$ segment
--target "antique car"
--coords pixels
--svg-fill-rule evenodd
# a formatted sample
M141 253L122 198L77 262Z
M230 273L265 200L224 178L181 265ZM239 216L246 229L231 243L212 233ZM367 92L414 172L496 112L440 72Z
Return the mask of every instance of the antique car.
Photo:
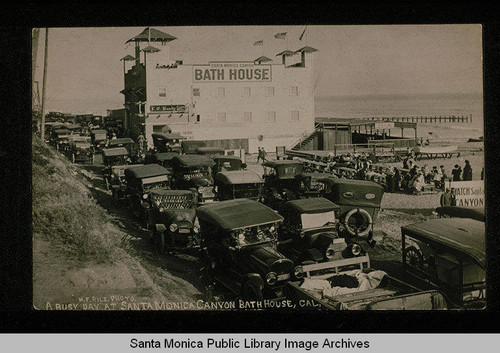
M215 285L225 289L234 295L239 296L246 300L255 300L284 298L284 286L293 271L293 263L276 250L277 244L277 227L283 218L270 208L256 201L245 199L237 199L208 204L198 208L196 212L200 223L201 231L201 244L200 259L202 263L202 276L205 282L208 300Z
M90 134L92 146L92 150L94 154L101 152L106 147L107 141L107 131L102 129L95 129L90 131Z
M168 170L173 174L173 172L172 161L173 157L180 155L176 152L156 152L158 153L146 154L145 159L145 164L149 164L154 163L158 164L164 167Z
M174 152L181 153L181 141L186 138L176 133L167 133L153 132L152 136L154 147L157 152Z
M202 155L206 155L212 157L212 158L216 156L223 155L224 155L225 150L223 148L217 147L199 146L201 147L197 147L196 152L198 154Z
M340 178L325 178L320 180L324 185L322 196L340 206L339 218L343 227L341 231L346 237L366 237L369 243L375 245L372 241L373 233L373 226L379 211L384 192L384 188L375 182L360 180L355 180Z
M130 165L114 165L110 167L109 175L106 175L105 178L108 189L111 189L112 194L112 198L119 201L126 200L126 190L127 190L126 186L125 169L139 166L143 166L143 164L132 164Z
M444 310L448 307L445 295L437 290L424 291L407 283L388 275L385 271L377 270L370 268L370 259L368 254L363 255L336 259L331 261L299 266L295 267L295 277L301 279L289 281L286 290L288 298L294 302L313 302L315 309L324 310ZM342 248L346 249L350 246L341 239L337 239L338 251L343 251Z
M80 135L82 132L82 126L80 125L66 122L66 123L59 128L64 129L68 129L72 135Z
M215 199L219 201L243 198L248 198L254 200L261 200L263 181L259 175L252 171L240 170L234 171L225 171L217 173L214 178L214 184L216 192L215 195Z
M64 152L67 148L69 142L68 137L70 136L71 132L70 130L66 129L60 129L58 128L53 131L51 138L51 144L56 147L56 150Z
M453 307L467 309L484 309L486 305L486 283L485 270L486 266L485 245L485 222L467 218L456 218L454 219L436 219L412 224L402 227L402 261L407 273L412 275L419 281L417 285L434 289L438 289L445 293Z
M123 170L126 165L130 164L131 161L129 157L128 152L124 147L117 147L113 148L107 148L103 149L102 154L102 159L104 166L103 173L103 177L106 184L107 189L110 189L110 185L117 183L112 181L112 179L115 178L121 174L120 170Z
M352 179L356 179L357 177L357 170L353 168L347 167L338 166L334 166L332 169L332 173L339 178Z
M109 139L107 148L123 147L127 149L129 158L133 158L134 152L134 141L130 138L118 138L114 139Z
M246 168L246 164L242 162L242 161L239 157L235 156L216 155L212 157L216 165L213 167L213 176L219 172L224 171L238 171L242 170Z
M156 189L149 193L150 206L146 211L147 227L150 233L151 240L156 251L161 254L166 251L188 250L199 248L200 241L199 236L200 228L195 214L195 210L197 194L189 190L180 190Z
M462 207L458 206L446 206L444 207L438 207L435 211L437 215L441 218L467 218L474 219L480 221L485 222L485 213L483 208Z
M296 181L295 176L303 172L303 166L302 162L295 160L274 160L272 161L266 161L262 164L264 168L264 173L263 202L271 208L275 209L283 202L294 199L295 195L293 191L296 187Z
M55 145L52 140L53 136L55 130L60 128L63 124L64 123L58 122L46 122L45 125L45 142L48 143L53 144Z
M338 227L336 220L336 212L339 212L340 207L327 199L320 197L315 198L299 199L286 202L281 205L278 209L279 214L284 217L284 221L278 230L279 238L279 250L296 264L330 261L337 259L363 255L364 252L360 245L354 242L345 248L338 249L339 238ZM345 242L342 238L341 243Z
M311 172L306 172L295 175L296 184L293 190L296 198L303 198L316 197L320 196L325 185L318 180L322 179L327 178L327 177L336 178L333 174L329 173Z
M103 124L103 128L107 131L108 135L108 138L111 138L114 133L117 137L121 137L124 131L124 123L122 120L108 119L104 119Z
M126 197L128 201L129 207L133 214L140 219L147 221L145 212L151 205L151 200L149 196L150 192L156 189L170 189L170 176L167 169L157 164L147 164L149 165L133 166L125 169L126 189Z
M93 155L91 149L90 137L82 136L70 135L68 138L68 145L66 153L73 163L78 162L89 162L93 161Z
M205 141L191 140L183 140L182 142L181 140L182 153L187 154L197 154L197 148L206 146L206 142Z
M214 166L214 162L210 157L202 155L179 155L172 158L173 178L173 184L174 188L183 190L190 189L195 189L198 193L198 202L200 203L213 201L215 196L213 188L212 167Z

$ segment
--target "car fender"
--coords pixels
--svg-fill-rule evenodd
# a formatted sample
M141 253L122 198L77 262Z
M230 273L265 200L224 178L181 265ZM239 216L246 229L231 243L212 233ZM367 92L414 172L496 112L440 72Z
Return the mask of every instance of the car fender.
M255 287L256 288L262 290L264 287L264 281L259 273L249 273L245 275L244 276L242 284L242 288L247 283L249 283Z
M166 231L166 228L164 224L156 224L155 227L157 232L162 232Z

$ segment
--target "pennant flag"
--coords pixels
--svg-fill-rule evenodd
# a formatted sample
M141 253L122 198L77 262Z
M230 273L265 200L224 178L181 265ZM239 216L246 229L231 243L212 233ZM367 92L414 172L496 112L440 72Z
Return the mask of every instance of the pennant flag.
M283 32L281 33L274 34L276 35L274 37L277 39L285 39L287 32Z
M261 41L257 41L252 45L256 46L259 45L263 45L263 40L259 40Z
M299 38L300 42L302 40L304 35L306 31L307 26L302 33Z

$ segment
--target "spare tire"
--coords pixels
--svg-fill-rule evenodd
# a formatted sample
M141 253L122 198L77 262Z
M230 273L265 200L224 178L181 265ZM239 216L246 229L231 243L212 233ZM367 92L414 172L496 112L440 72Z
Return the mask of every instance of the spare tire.
M349 234L353 236L361 237L365 236L369 233L373 220L370 214L364 209L358 208L354 208L347 213L344 218L343 224Z

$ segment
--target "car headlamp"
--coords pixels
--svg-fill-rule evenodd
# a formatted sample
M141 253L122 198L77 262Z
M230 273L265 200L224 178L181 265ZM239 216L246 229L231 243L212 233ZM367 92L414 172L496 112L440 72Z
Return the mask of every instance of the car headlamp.
M145 200L149 197L148 196L147 194L143 194L142 198Z
M332 247L328 247L326 250L325 254L326 258L330 260L331 259L335 256L335 249Z
M172 232L173 232L177 231L178 227L178 225L174 223L173 223L169 226L169 230Z
M273 225L269 228L269 232L271 232L271 233L275 231L275 229L276 229L274 225Z
M165 209L162 207L160 207L159 210L159 212L164 212Z
M359 256L361 254L362 250L361 246L359 244L355 243L353 243L351 248L351 252L353 256Z
M266 278L266 283L271 286L277 283L278 277L278 276L275 272L271 272L267 274L265 280Z
M205 190L206 189L202 186L201 185L198 189L199 194L200 193L203 193Z
M194 233L198 234L200 231L200 227L198 225L194 225L193 229Z
M302 278L304 275L303 271L303 267L301 266L296 266L294 269L294 276L298 279Z

